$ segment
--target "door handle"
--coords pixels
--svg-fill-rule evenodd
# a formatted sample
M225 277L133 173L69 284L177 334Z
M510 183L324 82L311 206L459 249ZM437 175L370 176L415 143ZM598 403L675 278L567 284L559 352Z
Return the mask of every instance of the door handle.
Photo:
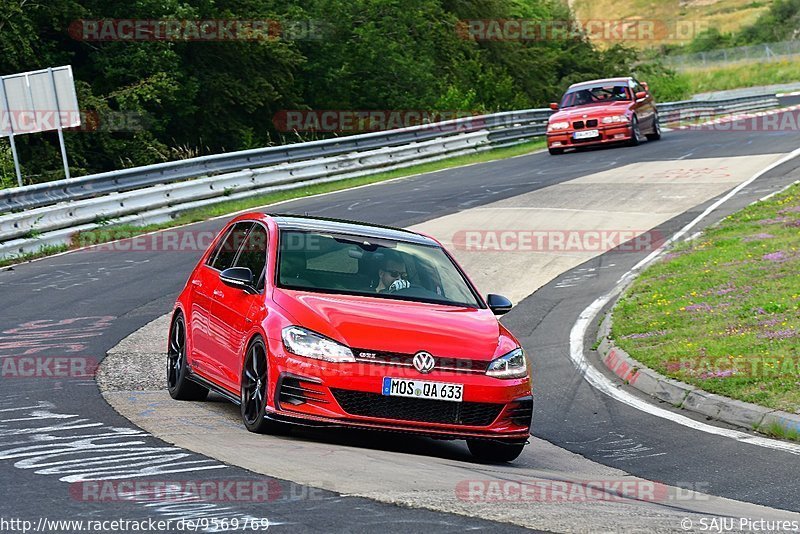
M224 297L224 293L222 291L218 290L214 290L213 293L214 296L219 298L223 298Z
M201 281L197 279L193 279L191 282L192 285L198 287L202 287L202 281Z

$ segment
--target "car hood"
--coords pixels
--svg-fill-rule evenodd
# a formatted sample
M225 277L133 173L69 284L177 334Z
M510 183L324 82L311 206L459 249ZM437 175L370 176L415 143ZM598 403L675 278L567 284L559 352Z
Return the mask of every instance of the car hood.
M501 327L492 312L487 309L478 309L360 296L324 294L301 291L275 289L273 300L287 311L295 324L325 335L353 348L411 354L423 350L439 356L491 361L498 349L513 350L514 342L501 333Z
M569 121L583 119L585 114L589 118L596 118L611 115L615 115L624 114L631 105L631 102L620 101L606 104L594 104L561 110L550 116L550 122L563 121Z

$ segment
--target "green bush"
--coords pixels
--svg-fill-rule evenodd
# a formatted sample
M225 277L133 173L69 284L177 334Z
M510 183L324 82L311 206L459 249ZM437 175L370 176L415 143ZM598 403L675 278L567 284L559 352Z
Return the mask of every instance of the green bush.
M653 95L657 102L670 102L684 100L690 98L692 94L690 80L686 75L678 73L671 69L664 67L660 62L652 62L638 66L636 73L638 79L647 83Z
M800 0L774 0L767 11L761 15L753 24L744 27L736 33L721 33L717 28L710 28L696 35L692 41L683 47L671 48L664 52L678 54L703 52L734 47L771 43L797 39L800 34L798 30L800 26Z
M15 187L17 184L11 148L8 140L4 138L0 140L0 189Z

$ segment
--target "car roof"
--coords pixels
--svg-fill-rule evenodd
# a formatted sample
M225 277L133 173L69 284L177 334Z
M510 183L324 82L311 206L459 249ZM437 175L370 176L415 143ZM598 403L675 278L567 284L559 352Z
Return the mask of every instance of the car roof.
M579 87L591 85L596 85L609 82L614 83L623 82L627 83L633 79L632 77L617 77L613 78L610 78L591 80L573 84L567 90Z
M268 214L264 214L273 220L280 230L311 231L325 233L352 235L364 237L371 237L377 239L383 239L435 246L440 246L434 239L424 235L406 230L385 226L345 220L317 217L286 214Z

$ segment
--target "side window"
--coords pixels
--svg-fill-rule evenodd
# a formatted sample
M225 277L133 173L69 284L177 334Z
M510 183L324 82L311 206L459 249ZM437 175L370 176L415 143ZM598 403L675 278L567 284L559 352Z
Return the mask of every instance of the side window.
M261 290L264 284L264 279L262 276L266 263L268 232L261 224L256 224L247 236L244 242L244 245L235 264L236 267L246 267L250 269L256 283L256 289Z
M212 259L209 265L213 268L222 271L232 266L237 253L253 224L252 222L241 222L234 225L225 238L221 240L214 253L211 257Z
M206 265L210 267L212 266L222 246L227 239L231 232L234 227L229 227L225 232L224 236L217 242L213 251L209 255L206 261Z
M645 90L643 86L642 87L638 81L635 81L633 91L634 91L634 95L639 92L644 92Z

